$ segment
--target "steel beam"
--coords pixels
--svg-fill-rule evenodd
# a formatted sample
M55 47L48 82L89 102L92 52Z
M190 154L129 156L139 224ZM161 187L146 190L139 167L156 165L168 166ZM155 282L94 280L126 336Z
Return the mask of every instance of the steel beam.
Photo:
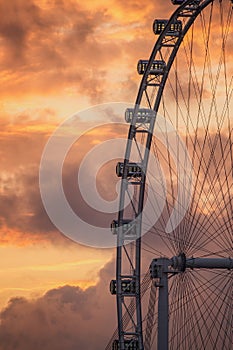
M233 259L231 258L186 258L186 268L190 268L192 269L196 268L215 269L232 269L233 267Z
M159 282L159 289L158 310L158 344L157 349L160 350L168 350L169 328L169 315L168 284L168 273L163 271Z

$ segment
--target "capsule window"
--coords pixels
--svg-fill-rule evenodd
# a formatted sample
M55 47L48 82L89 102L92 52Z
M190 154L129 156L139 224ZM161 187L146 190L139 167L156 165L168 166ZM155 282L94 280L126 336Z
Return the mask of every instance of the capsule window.
M164 70L166 66L166 63L162 60L157 60L153 62L150 69L150 73L148 74L154 75L158 75L163 74ZM138 63L137 68L138 74L144 74L145 71L148 63L150 61L146 60L140 60Z
M168 20L164 20L156 19L153 24L153 30L154 34L158 35L159 34L163 31L168 22ZM175 35L182 30L182 22L179 20L178 20L173 23L171 23L170 28L167 30L166 35L169 36Z
M125 340L124 342L125 350L137 350L139 349L138 345L138 341L134 339L130 340ZM113 344L112 345L112 350L118 350L120 349L119 340L114 340Z
M111 224L111 230L112 234L117 234L118 225L118 221L114 220L113 220Z
M136 122L137 123L150 123L151 119L155 117L155 111L150 109L142 108L144 109L138 109L137 113ZM125 112L125 119L127 123L131 123L133 119L134 113L134 109L132 108L127 108Z
M123 220L123 225L122 223L123 229L123 234L124 234L126 238L131 239L129 238L134 238L136 235L136 227L135 222L127 219ZM118 229L119 225L117 220L113 220L111 224L111 230L112 234L116 235L118 233Z
M136 285L134 280L122 280L121 285L121 289L124 294L130 294L130 295L135 293L136 291ZM116 295L116 291L117 281L115 280L111 280L110 285L110 292L112 295Z
M137 164L133 163L129 163L127 166L127 177L134 177L132 178L141 177L142 175L142 173L141 169ZM118 177L122 177L123 175L124 163L122 162L118 162L116 168L116 173Z

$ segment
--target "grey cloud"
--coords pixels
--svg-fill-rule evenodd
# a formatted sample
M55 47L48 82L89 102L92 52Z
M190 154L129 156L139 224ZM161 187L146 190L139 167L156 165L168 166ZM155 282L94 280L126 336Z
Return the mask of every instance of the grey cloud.
M1 239L11 239L15 231L15 238L20 235L19 240L23 242L25 238L33 240L45 240L65 243L69 240L56 230L56 228L50 220L44 208L41 198L39 186L39 172L40 158L48 136L46 132L37 131L26 133L25 132L4 134L4 130L9 126L2 124L3 129L2 144L0 152L4 171L0 175L0 224L1 228L9 229L11 237L7 237L3 229L1 235ZM84 220L89 223L102 227L110 228L110 223L116 215L100 213L89 207L82 198L81 194L77 187L77 173L79 165L84 156L93 146L93 135L86 134L71 150L63 166L63 184L65 193L68 201L73 210ZM112 163L107 165L102 176L98 176L98 185L102 195L104 196L115 193L115 187L113 179L117 182L118 178L115 175L115 164ZM114 123L114 129L109 127L106 131L102 130L103 135L98 135L98 139L108 139L120 135L125 134L127 127L124 128L120 125L118 130ZM15 129L22 127L28 122L26 117L20 119L21 124L16 124ZM51 177L48 181L52 181Z
M38 350L42 348L45 350L73 350L85 348L87 350L102 350L108 341L116 324L115 313L114 297L109 294L108 289L109 281L113 275L113 264L109 263L100 273L100 281L95 287L91 287L84 291L78 287L70 286L66 286L48 291L44 296L35 300L27 300L23 298L15 298L11 300L6 308L0 313L0 350L29 350L33 349Z

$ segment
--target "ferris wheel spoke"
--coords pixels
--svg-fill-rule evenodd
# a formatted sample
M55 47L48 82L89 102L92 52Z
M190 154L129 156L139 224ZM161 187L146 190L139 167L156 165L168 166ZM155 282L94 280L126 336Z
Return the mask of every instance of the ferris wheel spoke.
M200 175L201 165L201 164L205 164L206 169L204 172L205 176L205 180L206 180L209 166L211 158L209 161L207 165L206 164L204 157L204 149L207 143L209 142L208 133L210 122L211 119L209 114L207 122L204 125L206 129L205 132L204 141L201 150L201 159L199 159L199 165L198 170L196 176L196 182L194 187L194 191L197 191L198 185L198 180ZM205 69L207 64L208 50L208 45L209 39L207 40L206 38L206 51L204 65L202 76L201 89L200 87L199 96L200 96L199 103L199 110L198 115L200 115L201 109L203 108L201 108L204 80L205 73ZM203 195L204 185L202 185L200 189L197 204L201 198L202 193ZM197 132L198 128L196 128L195 137L196 141L197 139ZM196 215L196 211L198 207L198 205L195 206L194 212ZM202 117L203 123L204 121L203 115ZM192 159L194 159L194 152L193 155ZM205 113L203 111L202 115ZM195 152L195 148L194 146L194 150ZM199 121L199 116L198 119Z
M205 349L206 348L205 339L206 339L205 334L207 333L208 335L209 331L206 319L208 320L208 313L206 312L206 308L203 312L204 307L202 303L201 306L198 297L199 296L202 294L200 292L198 296L196 296L194 292L194 300L191 300L191 307L195 310L194 313L194 321L197 325L198 323L198 329L197 342L201 341L201 348ZM213 341L210 333L210 337L209 339L213 346Z
M202 257L209 257L213 255L213 251L212 250L207 253L207 251L206 253L204 248L204 250L200 249L199 251L199 255L197 256ZM216 251L215 252L215 256L222 257L226 256L227 249L222 249L224 250ZM197 249L199 249L198 247ZM213 274L213 271L212 272Z
M191 305L192 312L189 316L188 310L185 310L186 318L188 314L188 316L182 324L183 325L181 325L183 332L185 328L185 333L186 335L182 342L180 338L178 341L180 346L185 346L184 344L187 339L191 335L186 328L186 326L188 322L192 323L196 325L196 328L198 325L198 336L193 339L191 339L192 341L192 346L189 347L189 349L193 348L193 344L199 337L199 342L203 345L203 349L205 349L205 340L204 335L206 331L206 329L204 333L203 330L203 322L205 326L205 317L206 319L205 311L207 310L202 311L203 305L199 305L199 303L200 295L206 291L203 287L203 290L192 288L192 285L190 276L188 277L189 281L188 285L189 295L185 303L183 299L182 304L189 308L190 303ZM199 346L194 348L200 348L200 343ZM192 331L190 328L190 333L192 333Z
M215 228L214 226L214 222L218 221L218 217L220 217L221 213L220 213L214 217L213 223L209 224L209 227L203 232L196 231L196 234L194 230L192 232L191 238L187 245L189 252L193 252L193 247L195 247L195 249L200 248L210 243L214 240L215 245L219 248L223 248L225 242L228 237L230 237L230 231L228 227ZM211 232L210 229L215 229ZM196 243L196 242L201 242L197 244ZM226 221L225 224L226 226Z
M150 245L148 244L144 241L142 243L142 250L153 255L151 256L154 256L156 254L162 255L162 252L161 251L156 249ZM147 248L144 247L146 246Z
M205 235L211 239L212 236L213 238L213 231L216 232L221 232L222 230L222 225L220 221L219 220L220 216L223 216L223 220L225 224L224 228L225 227L227 227L226 222L227 224L227 221L231 220L231 218L229 214L229 209L228 212L227 217L226 219L223 215L226 211L228 206L231 205L230 188L227 189L228 198L230 199L226 200L225 197L226 193L223 193L222 189L220 192L222 194L224 205L222 209L219 202L219 207L221 208L218 213L219 214L215 214L215 216L213 220L207 221L207 218L204 218L204 220L202 224L203 227L205 227ZM192 239L191 244L200 238L200 234L197 229L197 225L196 222L200 222L201 218L200 214L199 214L192 229L189 226L190 237L192 237ZM228 233L230 237L230 230L228 230ZM201 210L205 209L201 207L200 210ZM196 234L195 236L195 232L196 230ZM232 188L232 183L231 186Z
M154 283L152 283L149 299L148 309L147 314L146 326L145 341L145 350L150 350L151 348L151 340L153 327L155 314L155 310L156 294L157 289Z
M225 299L219 299L219 297L222 293L222 291L218 291L218 293L209 293L209 301L211 302L211 306L206 303L206 299L203 298L202 294L200 294L201 303L202 303L201 307L204 308L204 312L207 313L207 317L208 323L206 323L206 340L207 342L211 334L217 333L217 334L214 341L214 339L212 339L212 345L214 349L217 343L217 339L227 335L221 327L221 319L220 321L218 316L218 318L211 316L214 315L221 315L221 317L225 317L224 311L222 310L224 305L228 306ZM224 281L221 275L218 282L222 282L225 282ZM202 285L203 284L199 284L198 287L194 285L194 287L200 289ZM227 283L226 281L224 286L224 283L223 284L223 291ZM207 283L207 287L209 290L209 287ZM217 307L215 306L218 305Z
M221 134L219 132L219 134L221 138ZM216 181L216 180L215 179L215 181Z
M229 144L229 149L226 153L227 142L224 149L224 153L222 158L222 162L225 163L226 163L227 159L229 160L230 155L231 151L231 147ZM227 175L226 173L226 177L223 182L222 185L225 185L227 181L228 177L229 179L231 175L231 171L229 171ZM213 190L215 187L217 183L217 179L216 176L212 182L211 190ZM221 173L221 167L220 169L221 162L219 162L216 168L216 172ZM207 201L207 198L206 198L204 203L203 206L205 206ZM200 208L203 209L203 207ZM233 164L232 162L231 164Z
M225 207L219 211L218 215L215 215L214 219L210 222L208 223L206 222L202 224L206 226L206 230L204 236L204 240L202 240L202 244L197 247L201 247L201 245L206 245L212 241L214 240L218 245L220 247L226 243L227 241L230 243L231 232L230 228L227 224L232 222L232 218L230 216L228 220L225 220L225 225L219 227L212 232L210 230L214 228L214 225L218 220L224 213L225 211ZM200 239L200 235L198 235L198 234L194 236L194 231L192 231L192 235L193 239L189 243L190 248L192 247L194 242L198 241ZM231 198L229 196L229 202L231 202ZM230 204L227 201L226 205Z
M173 318L178 320L177 321L177 330L176 341L174 344L174 349L175 349L177 345L179 349L183 342L188 349L187 338L189 341L189 337L186 337L186 333L190 333L190 328L189 326L190 322L187 322L186 317L186 313L187 307L189 300L189 293L188 278L185 278L185 283L183 283L185 288L183 289L181 284L179 284L179 293L180 297L179 304L177 308L177 316Z
M156 238L158 237L169 252L173 254L175 252L176 244L176 239L165 232L161 229L157 227L149 227L148 225L148 232ZM153 249L153 246L150 245L151 249Z
M193 243L192 245L192 249L190 248L185 244L184 247L186 252L189 252L190 255L192 255L198 252L198 253L202 252L206 254L200 256L210 256L214 254L220 256L224 257L224 253L228 253L227 252L228 249L230 254L230 251L230 241L228 242L229 244L227 245L229 248L225 249L222 249L222 246L223 245L219 244L221 249L220 251L214 251L213 253L213 249L208 249L207 246L206 242L204 240L203 244ZM150 230L148 226L148 232L152 235L160 237L162 239L166 239L166 238L165 234L163 229L162 231L159 227L155 226L157 227L150 228ZM180 246L184 242L182 238L174 238L174 243L176 247ZM153 248L153 246L148 244L148 246L151 250L152 251L158 252L157 250ZM215 238L215 236L211 236L210 235L209 240L213 240L217 237L217 233ZM165 243L167 248L169 248L169 251L172 253L171 249L170 251L170 246L166 243ZM177 251L177 249L173 249L173 253ZM163 255L159 251L159 255Z
M176 199L181 209L185 209L182 202L179 202L174 195L174 193L172 194L168 189L167 192L171 197L171 199L172 197L174 202ZM167 206L169 214L170 217L170 211L169 206ZM169 164L169 167L172 168L172 166L173 165ZM200 226L200 222L196 223ZM187 190L189 189L185 187L185 190ZM157 192L156 195L158 195ZM201 227L198 228L201 229ZM183 185L182 183L181 185ZM153 145L154 147L154 144Z
M220 289L220 287L218 287L219 283L231 277L227 275L229 274L227 273L217 272L217 270L211 272L207 270L203 269L204 272L200 275L197 274L199 273L193 273L193 275L198 283L199 284L204 288L205 287L207 291L210 287L211 293L212 293L219 298L219 295L221 301L226 302L224 296L221 296L221 293L224 288L222 288L223 286L222 284ZM209 276L212 275L212 277ZM219 294L216 293L218 292Z
M186 334L189 334L190 329L189 325L193 322L193 317L187 316L187 307L190 303L190 293L189 280L187 274L182 281L184 289L177 280L178 290L174 295L175 301L178 294L179 298L173 306L174 306L170 313L170 317L174 325L172 334L170 338L171 343L170 344L171 349L179 349L183 346L190 349L192 348L187 346L187 340L190 343L191 340L189 336L186 336Z

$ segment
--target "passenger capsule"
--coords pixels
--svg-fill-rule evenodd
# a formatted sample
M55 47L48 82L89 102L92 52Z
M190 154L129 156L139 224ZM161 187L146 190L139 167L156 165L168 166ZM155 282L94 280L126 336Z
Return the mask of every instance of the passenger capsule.
M142 175L142 171L140 167L135 163L128 163L127 168L127 177L134 177L132 178L141 177ZM124 163L122 162L118 162L116 168L116 173L118 177L122 177L123 175Z
M163 60L156 60L152 63L149 74L154 75L159 75L163 74L164 70L165 70L166 64ZM146 60L139 60L137 66L137 70L140 75L144 74L145 71L148 63L150 61Z
M143 108L138 110L137 113L136 123L150 123L151 119L155 117L155 111L150 109ZM134 113L134 109L132 108L127 108L125 112L125 119L127 123L131 123L133 118Z
M138 341L135 339L131 339L133 340L124 340L125 350L138 350L139 348ZM119 340L114 340L113 344L112 345L112 350L119 350L120 348Z
M121 283L121 289L124 294L135 294L136 290L136 287L135 280L129 279L125 280L122 280ZM111 280L110 285L110 292L112 295L116 295L116 291L117 281L115 280Z
M126 235L127 235L128 239L131 235L132 237L132 238L136 236L136 225L134 221L130 220L123 220L122 227L123 225L123 234ZM111 231L114 235L118 233L118 229L119 225L117 220L113 220L111 224Z
M176 21L170 24L170 26L167 32L166 31L166 36L172 36L179 35L179 31L180 33L182 29L182 22L179 20ZM163 31L168 22L168 20L166 20L156 19L153 24L153 30L154 34L158 35L159 34Z

